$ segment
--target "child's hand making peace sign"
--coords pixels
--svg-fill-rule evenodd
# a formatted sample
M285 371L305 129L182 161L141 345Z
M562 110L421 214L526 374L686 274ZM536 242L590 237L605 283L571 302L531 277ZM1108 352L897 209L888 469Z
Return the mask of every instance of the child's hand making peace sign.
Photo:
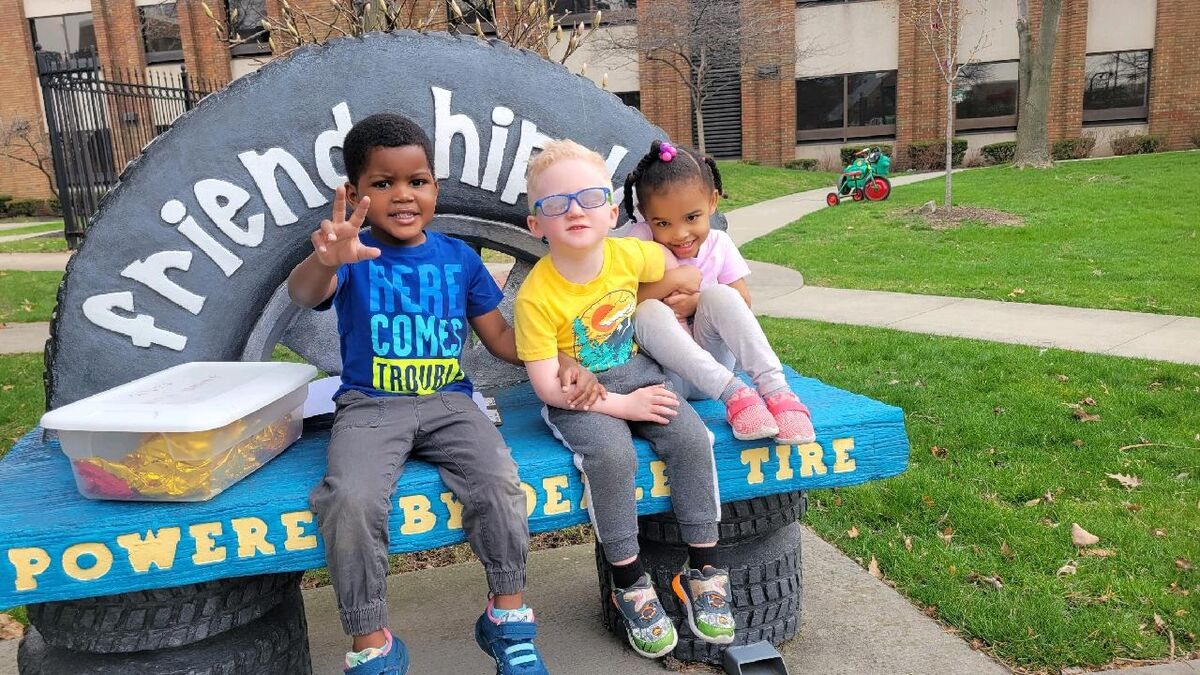
M369 204L369 197L363 195L348 221L346 217L346 191L344 186L339 186L336 191L332 209L332 218L322 221L318 230L313 232L311 239L317 259L322 265L333 268L379 257L382 252L377 248L366 246L359 240L359 233L365 219Z

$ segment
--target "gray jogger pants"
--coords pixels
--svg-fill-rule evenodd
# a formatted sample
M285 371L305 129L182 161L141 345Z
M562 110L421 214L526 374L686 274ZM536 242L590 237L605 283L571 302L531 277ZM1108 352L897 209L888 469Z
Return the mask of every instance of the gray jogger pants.
M711 435L693 408L681 399L677 415L666 425L649 422L631 422L601 413L546 407L543 414L557 437L575 454L575 462L584 475L591 519L608 561L620 561L638 554L638 531L635 481L638 465L631 434L637 434L650 442L654 451L665 463L673 510L681 526L682 539L692 545L717 542L720 504ZM610 393L627 394L646 386L664 384L665 377L661 368L649 357L638 354L625 364L595 375Z
M344 630L351 635L365 635L387 626L385 591L389 535L388 516L396 483L409 456L437 465L443 480L462 505L462 525L472 549L483 563L490 590L496 594L518 593L524 588L529 536L524 496L515 465L501 435L468 395L460 393L439 393L423 396L371 397L353 390L340 395L328 449L327 474L310 494L310 508L316 514Z
M781 364L753 313L735 288L718 284L701 291L690 335L680 325L673 312L667 305L657 300L646 300L638 306L635 322L636 342L646 353L659 362L687 398L718 399L732 376L735 363L750 375L760 395L788 387Z

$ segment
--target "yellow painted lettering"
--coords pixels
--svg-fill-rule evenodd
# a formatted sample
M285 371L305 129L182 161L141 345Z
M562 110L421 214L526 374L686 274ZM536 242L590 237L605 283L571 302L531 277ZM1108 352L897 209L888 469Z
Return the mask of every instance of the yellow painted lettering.
M38 585L36 577L47 570L51 561L49 554L42 548L31 547L11 549L8 552L8 559L16 570L15 587L16 591L27 591L36 589Z
M635 488L635 500L640 501L644 498L644 492L643 488L639 486Z
M561 490L567 488L570 482L567 475L545 477L541 482L547 496L544 512L545 515L555 515L571 512L572 505L569 499L564 499Z
M835 463L833 469L833 473L839 473L852 472L856 470L856 461L849 456L850 451L854 449L854 438L843 438L841 439L836 439L831 443L835 454Z
M824 463L823 456L823 448L817 443L813 442L798 446L797 451L801 460L800 472L802 477L810 477L815 473L822 475L827 474L827 469Z
M209 522L189 526L189 534L195 541L195 552L192 557L193 563L197 565L221 562L226 559L226 548L216 544L214 537L221 535L223 531L222 524L218 522Z
M769 449L765 447L743 450L740 456L742 465L749 465L750 469L747 475L747 484L758 484L763 482L765 478L762 469L762 464L769 460Z
M777 445L775 449L777 457L779 461L779 468L776 472L775 479L780 481L793 479L794 475L794 471L790 466L790 459L792 446L788 445Z
M653 477L651 492L651 497L663 497L670 496L671 492L665 471L666 466L665 462L659 460L650 461L650 470Z
M280 518L285 530L286 535L284 545L285 551L296 551L316 548L318 544L317 537L311 534L307 534L307 525L313 523L313 512L306 510L282 513Z
M536 490L531 486L524 482L520 482L521 489L526 493L527 509L527 517L532 515L536 509L537 497Z
M447 523L447 528L453 530L462 528L462 517L463 506L451 492L442 492L439 499L445 504L449 512L449 517Z
M72 578L82 581L89 581L97 579L108 573L112 567L113 557L109 548L100 542L74 544L63 552L62 564L65 573ZM80 559L84 556L90 556L93 560L92 564L86 568L80 565Z
M161 570L168 570L172 568L178 544L181 537L181 529L177 527L167 527L154 532L147 530L144 538L135 532L116 537L116 543L127 551L130 565L135 572L147 573L152 565Z
M231 519L231 526L235 532L238 544L237 553L238 558L249 558L261 553L265 555L274 555L276 551L275 547L267 541L266 536L268 529L267 523L258 517L245 517Z
M414 535L421 534L431 531L436 524L436 516L431 510L431 501L423 495L412 495L399 498L399 506L404 514L404 521L399 532L404 535Z

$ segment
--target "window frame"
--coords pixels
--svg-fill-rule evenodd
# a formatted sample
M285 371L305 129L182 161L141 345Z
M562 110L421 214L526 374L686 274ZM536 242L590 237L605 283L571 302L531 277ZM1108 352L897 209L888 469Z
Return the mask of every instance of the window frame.
M154 64L178 62L184 61L184 54L182 46L182 34L179 21L177 2L163 2L158 4L138 6L137 10L142 46L146 64ZM151 51L146 30L147 26L145 13L147 9L157 10L169 4L175 8L175 27L179 29L178 38L180 45L178 50Z
M1083 125L1103 125L1117 123L1145 123L1149 121L1152 79L1154 63L1154 49L1133 49L1131 50L1111 50L1085 54L1084 72L1083 95L1081 102ZM1095 109L1089 110L1086 106L1086 99L1088 91L1086 63L1087 57L1127 53L1145 53L1147 57L1147 66L1145 90L1142 106Z
M556 22L562 24L564 30L571 29L576 25L589 26L595 15L597 0L586 0L591 8L588 12L573 12L560 16L554 10L554 0L549 0L550 10L554 14ZM614 0L624 6L611 9L603 10L606 14L604 24L609 26L633 23L636 9L636 0Z
M957 111L957 102L955 102L955 132L992 131L1008 131L1015 130L1017 125L1017 119L1020 108L1020 73L1019 60L1011 59L993 61L979 62L978 65L1008 63L1017 64L1017 71L1015 83L1016 92L1014 102L1014 112L1010 115L1006 115L972 118L959 118Z
M75 51L63 52L49 52L41 45L37 35L36 22L54 19L59 21L67 49L71 49L70 38L66 25L66 18L83 16L94 17L94 12L87 11L27 18L31 41L29 48L35 51L62 54L63 59L72 62L88 59L93 59L96 55L94 50L84 56L82 46L76 45ZM41 50L35 50L35 46L42 46ZM94 34L94 19L93 21L93 36Z
M849 126L848 122L849 112L849 80L851 76L885 73L898 76L898 70L882 70L880 71L862 71L796 79L795 99L799 94L799 82L840 77L842 81L842 126L819 129L795 129L795 139L797 144L827 141L846 141L895 136L896 124ZM798 99L792 105L798 106ZM896 116L896 109L891 114ZM799 120L797 113L797 125ZM832 0L839 2L843 0Z

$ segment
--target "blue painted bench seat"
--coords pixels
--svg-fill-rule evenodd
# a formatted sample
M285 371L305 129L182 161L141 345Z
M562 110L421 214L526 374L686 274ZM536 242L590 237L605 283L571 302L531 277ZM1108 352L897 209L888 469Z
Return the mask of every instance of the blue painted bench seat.
M43 442L40 427L25 435L0 463L0 607L186 584L210 579L322 567L325 560L313 515L307 509L307 494L323 474L328 431L309 433L271 463L206 503L167 503L92 501L78 495L68 462L56 441ZM741 442L732 437L719 402L695 402L696 408L716 436L715 451L723 502L804 489L852 485L898 474L907 467L909 449L902 410L789 372L791 385L813 412L819 443L802 446L777 446L765 441ZM496 393L504 424L499 428L512 448L529 501L531 530L540 533L588 521L581 482L570 455L551 435L540 417L540 406L527 383ZM392 552L412 552L463 541L457 506L431 465L412 460L399 481L389 522ZM662 468L646 443L639 443L638 510L644 515L669 510L669 491Z

